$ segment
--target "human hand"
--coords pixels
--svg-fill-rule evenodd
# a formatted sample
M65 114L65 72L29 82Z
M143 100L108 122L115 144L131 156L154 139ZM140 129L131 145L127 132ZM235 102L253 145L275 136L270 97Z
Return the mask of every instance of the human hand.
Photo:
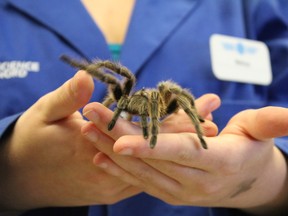
M146 192L153 188L149 186L140 178L138 179L129 177L129 174L123 176L123 171L120 167L121 165L126 164L132 168L135 167L135 171L140 175L149 174L144 171L148 171L149 165L145 164L142 160L132 157L117 155L113 152L113 145L116 140L126 134L138 134L140 139L145 142L143 137L141 128L137 125L126 120L119 118L115 126L112 131L107 131L107 126L113 116L113 112L102 105L98 103L92 103L85 106L83 110L84 114L91 122L90 122L83 126L82 131L83 135L95 143L94 144L101 152L97 153L94 159L94 164L109 172L113 175L118 176L138 187L145 189ZM195 132L192 122L185 112L180 110L178 113L168 116L161 124L160 133L168 133ZM217 95L207 94L196 100L196 106L199 113L202 117L212 119L211 112L218 108L220 104L220 100ZM204 134L207 136L215 136L217 133L217 126L208 120L201 125L204 129ZM156 180L158 175L160 180L163 178L163 174L159 173L155 169L151 174ZM160 181L159 183L159 190L164 189ZM156 150L158 147L158 142L155 148ZM149 148L149 144L145 147ZM154 188L156 184L152 184ZM167 146L169 149L169 142Z
M274 146L273 138L288 135L288 109L276 107L267 107L259 110L246 110L234 116L219 135L205 138L208 145L208 150L202 149L196 136L190 133L177 133L159 134L157 146L152 150L148 147L148 143L141 136L129 135L120 137L114 145L113 149L115 153L127 155L127 160L117 160L102 156L100 164L104 164L107 172L143 189L144 191L169 203L181 205L208 206L239 208L257 215L276 215L285 209L287 213L287 197L288 193L286 176L287 172L287 165L284 157L278 148Z
M89 100L92 94L94 87L92 78L83 71L79 71L74 78L68 81L62 86L56 90L42 97L18 119L12 132L5 142L1 144L0 158L1 162L0 181L0 187L1 191L0 202L1 209L27 209L40 207L57 206L75 206L104 203L107 204L115 202L133 195L139 192L139 189L135 188L113 176L110 175L93 165L92 160L94 156L98 151L91 143L81 135L81 128L86 122L77 110L86 104Z

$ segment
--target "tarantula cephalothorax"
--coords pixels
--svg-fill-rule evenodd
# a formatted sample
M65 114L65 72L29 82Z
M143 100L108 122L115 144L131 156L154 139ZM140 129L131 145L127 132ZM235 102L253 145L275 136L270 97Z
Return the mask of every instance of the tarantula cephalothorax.
M108 130L112 130L122 111L127 113L129 119L131 119L133 115L139 116L144 138L147 139L151 132L150 144L150 148L154 148L157 142L157 137L159 126L159 119L167 115L178 111L179 107L185 111L192 121L203 148L207 150L207 145L204 139L200 123L205 121L197 114L194 102L194 98L190 92L171 81L163 81L159 83L156 89L142 89L130 94L136 82L135 76L126 67L122 66L118 63L109 61L103 61L99 60L92 63L87 63L76 61L65 55L60 57L65 62L78 69L84 70L100 81L107 84L109 88L108 93L102 104L109 108L113 103L117 103L112 120L111 121L108 126ZM115 73L125 78L122 82L115 77Z

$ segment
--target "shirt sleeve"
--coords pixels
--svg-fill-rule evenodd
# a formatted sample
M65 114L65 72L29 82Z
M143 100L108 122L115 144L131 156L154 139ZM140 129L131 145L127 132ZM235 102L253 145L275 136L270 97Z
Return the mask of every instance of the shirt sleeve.
M283 154L285 154L286 157L288 157L288 140L285 138L276 138L275 141L276 146L281 150Z
M12 128L17 120L21 114L19 113L17 114L15 114L11 116L5 118L1 120L0 121L0 143L1 145L1 140L3 137L6 131L7 131Z

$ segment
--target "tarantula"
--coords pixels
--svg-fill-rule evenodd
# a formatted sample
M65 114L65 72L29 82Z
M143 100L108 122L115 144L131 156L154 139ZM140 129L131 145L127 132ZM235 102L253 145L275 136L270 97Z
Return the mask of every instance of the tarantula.
M135 84L136 79L132 72L127 68L115 62L98 60L92 63L76 61L65 55L61 55L61 59L72 66L79 69L84 70L100 81L108 85L108 93L102 104L109 108L113 103L117 103L113 117L108 126L108 130L112 130L118 118L123 111L127 113L129 119L131 120L132 116L136 115L140 117L140 124L142 128L144 138L147 140L151 132L150 144L150 148L154 148L157 142L157 138L159 127L159 120L167 115L177 112L179 108L182 108L190 118L195 127L198 137L203 148L207 150L207 144L203 138L203 134L200 123L205 121L199 116L195 107L193 95L186 89L184 89L172 81L163 81L158 84L157 88L149 89L142 88L134 93L130 94ZM125 78L122 83L114 76L118 74Z

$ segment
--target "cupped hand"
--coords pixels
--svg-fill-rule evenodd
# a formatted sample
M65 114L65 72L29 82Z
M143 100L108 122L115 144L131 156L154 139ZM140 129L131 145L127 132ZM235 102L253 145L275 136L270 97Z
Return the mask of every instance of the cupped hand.
M85 72L80 70L72 79L67 81L63 86L41 98L18 119L13 130L0 151L1 161L1 178L0 182L1 194L1 209L26 209L39 207L56 206L75 206L104 203L106 204L113 203L138 193L140 190L99 169L92 163L94 155L99 151L86 139L81 135L81 127L87 122L77 110L85 105L89 100L94 89L93 79Z
M273 138L288 135L288 109L276 107L268 107L257 110L247 110L235 115L221 133L217 136L206 136L205 139L209 146L208 150L202 149L196 136L192 132L178 133L162 133L158 135L158 141L155 149L150 149L147 140L143 139L136 126L121 119L118 126L112 134L105 129L105 126L111 116L106 110L104 115L104 111L98 106L98 116L94 124L108 136L120 137L114 145L112 150L110 146L101 146L102 135L98 134L97 147L103 152L97 154L93 161L107 172L118 177L131 184L141 188L146 192L169 203L181 205L213 206L238 208L261 215L277 211L285 208L287 201L287 186L286 178L287 170L284 156L274 144ZM125 131L129 134L140 134L121 136ZM126 157L118 157L115 153Z
M288 135L288 109L276 107L268 107L257 110L246 110L233 117L225 128L218 136L206 137L209 149L205 150L199 147L199 141L190 133L166 134L160 134L157 148L153 150L147 148L147 142L136 136L123 136L114 144L114 152L141 159L144 163L134 164L120 163L121 171L117 171L131 183L136 178L147 184L145 191L161 199L170 203L184 205L211 206L240 208L260 215L277 211L287 205L287 182L286 178L287 172L286 162L284 157L277 147L275 147L273 138ZM112 169L108 169L112 175Z
M91 122L87 123L82 129L83 135L93 142L96 147L100 152L96 154L94 161L95 165L99 166L104 170L121 179L154 195L163 194L166 189L168 183L172 183L175 181L157 170L141 159L133 157L122 156L114 153L113 146L116 151L113 141L117 143L123 139L125 134L134 134L139 139L137 143L141 142L148 151L158 151L163 143L157 143L155 149L151 150L149 147L148 140L143 139L142 131L138 124L135 124L121 118L120 117L112 131L107 131L107 125L112 120L113 112L102 105L98 103L92 103L85 106L83 110L84 114ZM177 133L175 134L186 132L197 139L192 122L184 111L180 110L179 112L167 117L161 124L159 137L169 135L169 133ZM211 112L218 108L220 104L220 100L218 96L211 94L207 94L196 100L196 106L198 111L201 116L207 119L201 126L202 126L205 136L215 136L218 131L216 125L208 119L212 119ZM145 177L151 176L150 180L147 183ZM154 161L161 164L161 160ZM170 143L167 143L168 150Z

